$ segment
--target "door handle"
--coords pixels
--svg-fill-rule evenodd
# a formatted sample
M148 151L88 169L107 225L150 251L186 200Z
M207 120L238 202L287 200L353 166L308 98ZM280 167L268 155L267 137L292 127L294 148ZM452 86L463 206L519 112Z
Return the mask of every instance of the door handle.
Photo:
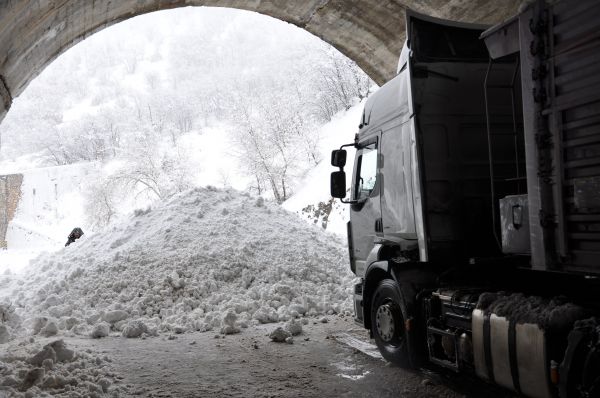
M383 231L383 223L382 218L379 218L375 220L375 232L379 232L382 233Z

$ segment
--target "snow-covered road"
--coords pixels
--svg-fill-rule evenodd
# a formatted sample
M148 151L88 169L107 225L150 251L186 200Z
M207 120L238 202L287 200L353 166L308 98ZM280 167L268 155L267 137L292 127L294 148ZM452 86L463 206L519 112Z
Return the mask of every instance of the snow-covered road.
M511 396L506 393L478 383L449 384L443 376L409 372L390 365L380 359L373 358L331 337L341 332L348 333L367 343L366 332L358 328L351 319L333 316L328 323L312 322L304 328L304 333L296 337L293 345L271 342L267 335L276 325L262 325L240 334L224 336L211 333L189 333L178 335L171 341L168 336L150 337L145 340L113 337L98 340L82 338L66 338L67 344L81 351L89 349L111 357L115 373L123 377L121 383L133 396L154 397L409 397L440 397L445 398L474 397L498 398Z

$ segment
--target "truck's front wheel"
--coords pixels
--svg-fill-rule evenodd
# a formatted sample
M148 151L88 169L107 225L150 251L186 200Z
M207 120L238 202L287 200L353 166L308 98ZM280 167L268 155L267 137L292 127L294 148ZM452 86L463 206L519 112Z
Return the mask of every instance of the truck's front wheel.
M371 329L376 343L382 355L386 360L403 367L409 367L410 363L408 352L408 344L405 325L405 313L400 295L399 285L393 280L389 279L384 279L378 285L372 297L371 304Z

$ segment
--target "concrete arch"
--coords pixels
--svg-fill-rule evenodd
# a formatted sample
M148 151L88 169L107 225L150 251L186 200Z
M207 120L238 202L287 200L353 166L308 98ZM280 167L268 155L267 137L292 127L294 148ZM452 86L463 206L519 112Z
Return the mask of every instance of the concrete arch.
M520 0L300 0L80 0L0 0L0 122L9 109L13 98L17 97L40 72L61 53L90 35L110 25L141 14L165 9L188 6L214 6L235 8L258 12L299 26L328 42L354 61L379 84L393 77L404 37L404 14L407 7L428 15L462 21L485 23L495 23L516 12Z

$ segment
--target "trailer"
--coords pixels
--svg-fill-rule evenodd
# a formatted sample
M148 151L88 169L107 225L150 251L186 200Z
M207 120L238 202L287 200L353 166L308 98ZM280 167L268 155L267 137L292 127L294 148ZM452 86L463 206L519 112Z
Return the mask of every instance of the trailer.
M331 164L340 169L331 175L331 194L350 206L348 237L350 268L362 280L354 288L355 320L369 330L384 358L399 365L414 367L427 363L458 373L470 374L528 397L543 398L600 397L600 2L593 0L568 0L549 2L539 0L525 7L518 15L494 27L445 21L407 11L407 39L399 59L397 75L367 100L355 141L332 152ZM346 189L346 146L356 150L350 187Z

